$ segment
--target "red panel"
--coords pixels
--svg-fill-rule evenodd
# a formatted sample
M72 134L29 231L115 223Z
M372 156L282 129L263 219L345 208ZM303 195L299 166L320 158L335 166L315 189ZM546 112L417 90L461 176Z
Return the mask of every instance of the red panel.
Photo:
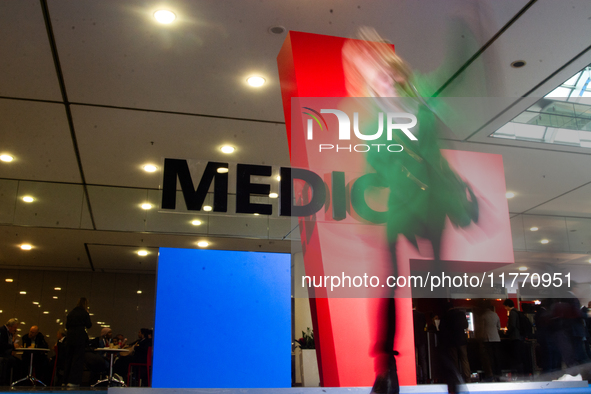
M330 170L345 171L348 182L360 173L366 164L363 155L318 155L317 148L311 149L305 137L301 107L306 106L314 107L314 97L346 97L341 51L346 39L298 32L290 32L278 57L279 70L292 166L312 170L325 179ZM372 386L375 375L372 345L379 330L377 315L380 301L376 298L327 298L326 289L316 289L316 299L311 299L314 326L322 385L326 387L355 386ZM470 183L477 195L487 201L482 212L483 225L473 226L468 230L452 228L449 224L444 237L443 259L454 263L463 270L477 265L482 270L482 264L511 264L513 257L502 161L501 156L469 152L446 151L445 156L459 175ZM341 222L334 222L322 209L314 218L300 219L300 226L306 275L330 275L345 270L355 275L368 267L357 262L370 260L378 270L388 270L389 258L383 226L364 224L349 216ZM396 298L397 327L394 348L401 353L397 358L400 381L402 385L414 385L416 377L411 302L410 298ZM426 259L405 240L399 242L399 275L409 275L411 261ZM292 98L302 98L292 104ZM353 224L356 233L349 232ZM323 108L341 108L336 105Z

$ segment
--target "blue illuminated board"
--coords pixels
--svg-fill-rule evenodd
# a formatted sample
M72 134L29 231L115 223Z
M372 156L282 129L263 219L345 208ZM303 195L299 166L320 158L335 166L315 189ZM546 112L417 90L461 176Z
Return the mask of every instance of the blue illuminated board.
M155 329L152 385L156 388L248 388L291 387L290 254L161 248L158 261Z

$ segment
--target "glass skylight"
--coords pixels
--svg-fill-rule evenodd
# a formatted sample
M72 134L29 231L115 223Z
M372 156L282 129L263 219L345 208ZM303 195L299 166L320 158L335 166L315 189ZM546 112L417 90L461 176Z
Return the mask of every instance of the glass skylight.
M591 148L591 64L577 73L549 93L535 104L517 116L511 121L493 133L491 137L565 145Z

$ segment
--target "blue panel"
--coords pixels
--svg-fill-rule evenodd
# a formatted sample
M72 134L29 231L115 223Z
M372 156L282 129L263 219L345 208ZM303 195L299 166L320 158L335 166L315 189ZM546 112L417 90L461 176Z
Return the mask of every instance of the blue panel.
M158 261L154 355L152 385L158 388L244 388L291 387L291 347L290 254L161 248Z

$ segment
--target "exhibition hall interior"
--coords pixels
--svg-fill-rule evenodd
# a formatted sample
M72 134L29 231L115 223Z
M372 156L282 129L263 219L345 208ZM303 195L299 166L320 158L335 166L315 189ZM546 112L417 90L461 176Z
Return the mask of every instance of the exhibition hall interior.
M49 352L7 350L18 366L1 362L0 387L5 388L22 376L25 384L62 386L55 350L68 316L86 297L90 339L121 338L116 350L106 350L85 361L81 387L105 378L106 386L200 387L364 387L358 392L369 392L374 377L348 380L338 370L333 381L327 345L318 353L322 302L294 289L309 272L310 229L301 217L282 215L283 169L294 166L289 92L306 81L323 87L323 53L310 49L326 37L357 38L361 27L373 27L417 75L430 76L425 95L451 98L457 114L440 140L444 149L498 156L502 161L504 211L494 219L504 223L511 257L494 266L493 275L552 273L572 280L570 298L578 311L591 301L591 2L585 0L508 0L250 1L151 1L3 0L0 9L0 320L18 319L9 344L22 343L35 325ZM463 380L500 385L522 380L530 384L547 371L536 335L537 311L544 293L526 292L520 277L494 293L450 297L467 319L466 336L471 367ZM223 378L190 386L169 384L169 371L163 372L164 348L190 341L224 343L224 335L238 339L231 352L238 360L258 347L269 348L270 337L284 341L286 376L267 386L237 374L227 386ZM211 282L185 282L202 271L237 277L219 267L243 260L261 268L264 263L243 256L257 252L282 269L272 273L279 294L286 294L287 309L260 300L259 308L278 308L278 318L263 321L255 305L244 306L248 320L225 329L228 315L211 320L225 298ZM510 346L504 348L492 378L473 340L475 315L491 306L499 317L502 338L510 322L506 298L533 324L518 373L511 365ZM434 356L439 320L446 311L445 299L415 297L412 302L425 319L422 329L428 337L428 361L409 366L410 378L401 380L402 392L417 383L445 388L446 379ZM190 207L180 171L173 174L173 207L163 205L165 159L187 164L193 189L203 200ZM547 381L568 375L581 382L580 371L567 369L591 359L590 350L575 362L560 354ZM246 210L239 173L246 165L261 166L250 177L252 187L247 206L268 205L271 214ZM155 341L134 368L122 344L145 343ZM249 270L226 297L247 298L252 284ZM297 36L312 40L301 56L310 64L305 78L298 71ZM278 60L280 52L294 49L294 72ZM221 178L226 180L225 208L215 194ZM557 386L556 390L588 391L587 380L583 386ZM204 179L212 164L212 170L209 188ZM487 218L486 203L480 203L482 217ZM286 341L280 327L275 324L287 324ZM223 369L227 358L214 361ZM360 333L351 329L351 342ZM309 96L330 96L319 91ZM410 317L411 300L405 304Z

